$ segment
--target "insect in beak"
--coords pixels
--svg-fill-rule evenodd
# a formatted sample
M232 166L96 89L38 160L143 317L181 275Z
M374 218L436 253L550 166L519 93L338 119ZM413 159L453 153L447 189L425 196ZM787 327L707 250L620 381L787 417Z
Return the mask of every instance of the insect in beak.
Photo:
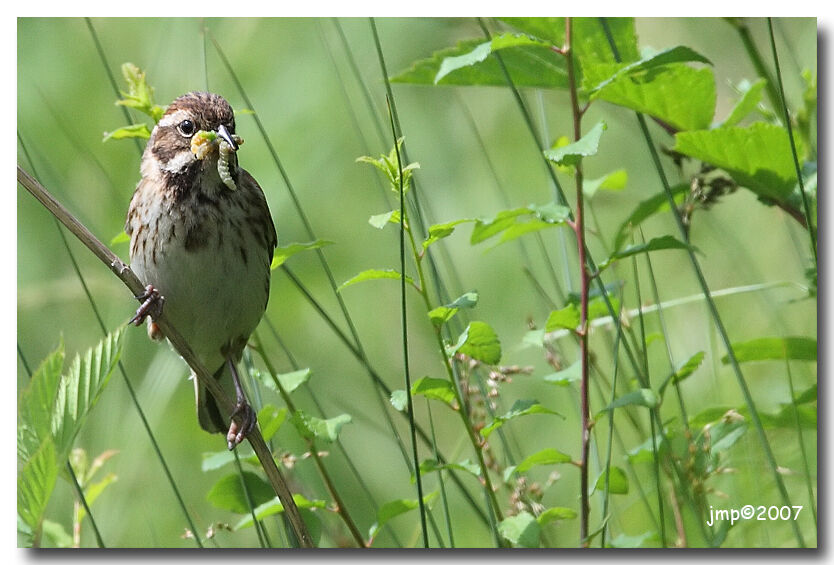
M217 130L217 135L222 139L227 142L233 151L237 151L239 146L237 142L234 140L234 136L229 132L225 125L220 125Z

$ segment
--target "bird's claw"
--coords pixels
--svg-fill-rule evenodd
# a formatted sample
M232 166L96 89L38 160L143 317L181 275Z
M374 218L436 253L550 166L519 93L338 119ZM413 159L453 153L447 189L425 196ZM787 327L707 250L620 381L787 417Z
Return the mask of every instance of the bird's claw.
M254 428L257 421L257 417L251 406L244 400L239 400L231 416L231 421L227 437L227 445L229 450L233 450L237 445L241 443Z
M152 318L158 318L162 311L162 307L165 299L160 294L152 285L148 285L143 293L135 298L142 303L129 323L139 326L143 323L148 316Z

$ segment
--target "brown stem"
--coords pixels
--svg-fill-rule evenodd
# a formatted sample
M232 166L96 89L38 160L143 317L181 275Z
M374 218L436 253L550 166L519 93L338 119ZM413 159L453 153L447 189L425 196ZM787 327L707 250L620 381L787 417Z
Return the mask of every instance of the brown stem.
M82 242L97 257L110 268L135 296L141 295L146 287L126 264L99 240L38 182L18 165L17 170L17 180L25 188ZM300 515L284 478L265 443L257 425L247 437L281 503L301 546L306 547L313 547L312 539ZM178 354L183 358L194 372L200 384L206 387L224 409L230 413L234 410L234 403L207 370L188 344L169 322L163 312L156 322Z
M590 508L589 493L589 452L591 423L589 401L589 373L588 296L590 277L587 266L585 238L585 230L582 162L575 165L576 203L574 226L577 241L578 257L580 268L580 329L577 333L579 338L581 365L580 409L582 422L581 426L580 495L581 504L580 525L580 538L583 546L588 547L588 528ZM566 61L574 130L574 139L578 141L581 137L581 119L583 113L579 105L572 47L572 18L566 18L565 49Z

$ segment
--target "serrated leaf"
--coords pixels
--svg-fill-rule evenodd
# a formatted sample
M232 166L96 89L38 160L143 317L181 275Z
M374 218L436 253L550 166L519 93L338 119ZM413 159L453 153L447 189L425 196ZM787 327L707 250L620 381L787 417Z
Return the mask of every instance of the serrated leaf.
M735 126L756 109L761 101L763 90L767 83L765 79L761 78L751 85L747 84L739 100L738 100L728 116L718 127L728 127Z
M48 437L25 463L18 473L17 488L17 510L19 518L34 531L38 528L54 488L57 477L57 470L56 453L53 441Z
M632 72L624 72L624 67L616 64L602 64L591 67L585 73L585 87L595 89L590 98L599 99L652 116L680 131L704 129L710 125L714 115L716 99L715 80L710 68L696 69L682 63L672 63Z
M275 269L283 264L292 256L303 251L320 248L335 243L332 241L319 239L312 242L302 243L292 243L286 246L280 246L276 247L273 253L273 257L270 268Z
M258 520L262 520L269 516L279 514L284 512L284 507L277 496L272 499L259 505L254 509L254 513ZM310 500L299 493L292 495L296 506L300 509L307 509L326 508L326 501L317 499ZM234 532L253 526L254 522L251 513L247 513L233 528Z
M450 356L456 353L462 353L474 359L490 365L497 365L500 361L502 352L500 342L497 335L491 327L487 323L480 321L472 321L459 337L458 342L447 352Z
M615 261L638 254L653 251L676 249L690 249L697 251L695 247L682 242L670 235L666 235L652 239L645 243L635 244L630 245L621 250L614 253L599 265L599 270L601 271L609 266Z
M146 139L150 139L151 132L147 125L142 123L121 127L111 132L104 132L102 142L105 142L112 139L115 140L133 138Z
M599 146L599 141L603 132L608 128L604 121L600 121L577 141L561 147L545 150L544 154L547 159L559 165L563 166L567 165L574 166L581 162L583 157L591 156L597 153Z
M393 407L398 411L403 412L407 409L408 403L407 391L401 389L392 391L390 398L390 402Z
M751 340L732 344L732 348L738 363L754 361L790 359L788 360L817 361L817 342L814 338L800 337L788 337L782 338L772 337ZM729 355L724 355L721 360L724 365L729 363Z
M371 527L369 531L369 539L373 540L383 526L396 517L419 507L419 500L415 499L397 499L384 504L377 510L377 517L376 521ZM433 492L423 497L423 504L428 505L437 496L438 492Z
M354 284L370 280L387 279L401 280L402 276L398 271L391 269L387 269L383 270L379 269L370 269L361 272L355 276L341 284L338 288L339 293L345 288ZM414 287L414 282L412 278L406 275L405 280Z
M89 349L83 357L77 355L72 363L68 372L59 383L52 414L51 423L52 434L55 440L56 458L63 459L67 456L73 441L89 412L95 405L109 380L121 354L123 341L124 326L107 336L94 348Z
M532 548L537 548L539 544L541 529L539 523L533 515L526 511L521 511L517 515L506 518L498 523L498 531L501 536L513 544L521 547Z
M543 381L559 386L567 386L574 382L581 380L581 362L577 361L568 367L544 377Z
M676 63L697 62L708 64L712 64L708 59L690 48L685 46L676 46L652 54L632 63L624 65L613 75L601 82L594 84L586 79L586 87L593 93L616 81L644 74L648 71Z
M462 68L471 66L483 62L491 53L505 49L526 47L541 48L550 52L550 44L524 34L501 34L494 37L490 40L480 44L470 51L461 55L445 57L442 61L433 82L437 84L446 76Z
M573 459L568 455L563 453L553 448L546 448L527 457L516 466L507 467L504 473L504 481L507 482L512 475L516 473L523 473L535 466L559 464L564 463L570 463Z
M484 38L460 41L456 46L435 52L430 57L416 61L410 68L391 78L391 82L412 84L452 86L478 85L487 86L507 86L506 77L497 59L490 56L475 64L460 67L453 72L445 74L435 83L440 68L446 59L468 55L485 43ZM540 44L528 44L501 49L500 55L504 64L509 71L514 84L518 87L566 88L568 84L564 57L554 52L544 43Z
M631 230L637 227L646 219L659 212L669 210L668 198L665 192L661 192L639 203L628 217L619 228L615 238L615 249L621 248ZM677 205L681 204L686 196L690 191L690 186L687 184L674 185L670 190Z
M537 518L537 520L542 526L553 521L559 520L574 519L577 517L577 513L573 509L562 507L551 507L543 511Z
M509 411L502 416L498 416L489 424L481 429L481 434L485 439L494 431L509 421L522 416L534 414L544 414L555 415L564 419L564 416L542 405L537 400L526 400L520 399L515 401Z
M624 189L627 183L628 175L626 169L619 169L597 179L584 180L582 189L585 196L589 198L593 198L597 191L602 190L615 191L619 191Z
M412 394L423 396L427 398L439 400L454 408L456 396L452 383L448 380L428 377L422 377L412 384Z
M464 294L451 303L444 306L440 306L431 310L428 315L434 325L440 326L447 322L462 308L473 308L477 303L479 297L477 292L471 291Z
M580 322L580 312L578 308L575 304L571 303L561 309L552 311L549 315L545 327L545 332L549 333L559 329L566 329L575 331Z
M322 419L308 415L298 409L292 416L292 420L301 435L309 439L319 438L331 442L336 441L343 425L349 423L353 420L350 415L344 414L328 419Z
M708 163L725 170L739 184L749 189L760 196L783 202L788 199L797 181L790 143L786 128L777 125L761 122L757 122L748 127L724 127L711 130L682 132L675 135L676 141L674 150ZM798 147L801 155L802 148Z
M58 347L43 360L32 376L28 384L21 394L18 403L18 427L21 432L18 436L18 453L24 461L39 448L42 442L50 438L52 433L51 422L65 358L63 341Z
M602 472L596 481L593 490L603 492L605 491L605 486L606 476L610 477L609 479L608 492L611 494L627 494L629 488L627 475L625 473L622 469L616 466L610 466L610 473Z
M207 499L214 507L240 514L248 514L250 510L241 480L241 475L254 508L269 501L275 496L273 489L265 480L258 475L250 471L242 471L242 474L235 473L224 476L213 485L207 495Z

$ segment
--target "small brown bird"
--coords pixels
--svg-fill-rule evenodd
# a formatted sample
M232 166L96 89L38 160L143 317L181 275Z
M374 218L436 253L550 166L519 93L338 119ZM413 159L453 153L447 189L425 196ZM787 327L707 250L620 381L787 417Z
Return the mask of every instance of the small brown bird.
M242 441L257 419L244 394L235 364L240 361L246 342L260 321L267 304L270 285L270 266L277 236L263 192L252 176L238 165L237 150L243 139L235 135L234 111L225 99L212 93L192 92L175 99L153 130L142 157L140 181L131 200L125 228L130 237L130 267L148 287L134 321L137 325L164 306L165 315L216 378L228 386L230 373L237 401L228 426L214 398L194 378L199 424L210 433L226 433L229 450ZM149 335L157 340L163 337L154 323L149 323Z

